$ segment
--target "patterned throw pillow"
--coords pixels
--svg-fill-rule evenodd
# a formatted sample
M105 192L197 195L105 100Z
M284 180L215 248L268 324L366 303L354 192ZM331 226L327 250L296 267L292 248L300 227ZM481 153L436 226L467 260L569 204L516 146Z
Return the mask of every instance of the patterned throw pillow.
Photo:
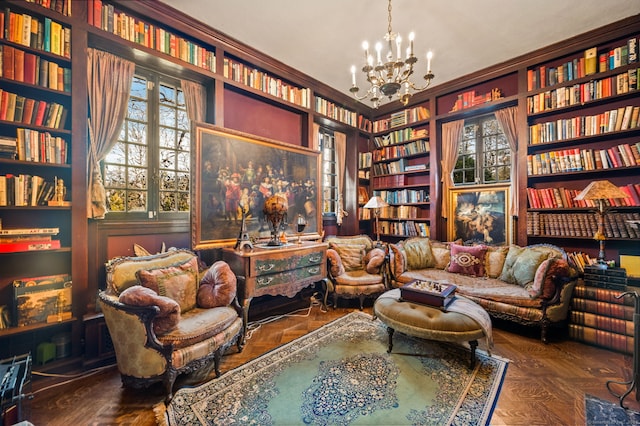
M556 285L554 281L557 278L569 277L570 273L570 268L566 260L562 259L550 258L552 259L545 259L539 266L535 274L533 282L526 286L532 299L540 297L543 299L548 300L555 296L556 289Z
M330 248L334 249L339 255L342 261L344 267L346 272L357 270L362 270L364 267L365 245L355 244L338 244L330 243Z
M420 237L407 239L402 245L405 253L407 270L417 270L431 268L435 266L435 262L429 238Z
M230 305L236 295L237 285L237 278L226 262L222 261L217 261L211 266L202 279L197 294L197 305L203 308L212 308Z
M455 244L451 244L451 259L447 271L455 273L459 273L472 276L481 277L485 275L484 263L487 247L483 245L473 246L463 246Z
M437 269L443 270L449 265L450 261L450 243L447 242L431 241L431 247L435 263L434 267Z
M193 256L191 259L183 263L167 267L148 270L140 270L136 272L137 279L140 285L151 289L160 295L168 297L176 301L180 306L181 312L184 313L196 306L197 281L198 277L198 264L197 257Z

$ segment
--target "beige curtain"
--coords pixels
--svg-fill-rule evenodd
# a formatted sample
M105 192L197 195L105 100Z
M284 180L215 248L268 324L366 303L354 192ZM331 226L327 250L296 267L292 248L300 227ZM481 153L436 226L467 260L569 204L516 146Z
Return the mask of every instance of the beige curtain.
M337 188L338 188L336 212L337 222L338 227L342 224L343 218L349 214L344 209L344 189L346 166L346 134L338 132L334 132L336 158L337 176Z
M454 186L452 172L455 166L457 160L460 142L464 125L464 120L458 120L442 124L442 158L441 162L442 174L442 206L441 213L443 218L448 218L448 190Z
M511 216L518 216L518 173L517 166L518 162L517 155L517 146L518 142L517 137L517 107L510 107L498 110L495 113L496 118L500 125L511 149L511 168L510 187L511 197L510 212Z
M188 118L193 121L205 122L206 118L206 90L204 86L198 83L188 80L181 80L181 87L184 94Z
M89 48L88 53L88 70L87 74L89 107L89 151L87 168L88 184L88 218L103 219L106 212L106 196L99 164L105 157L115 143L126 114L132 79L135 69L135 64L109 53Z

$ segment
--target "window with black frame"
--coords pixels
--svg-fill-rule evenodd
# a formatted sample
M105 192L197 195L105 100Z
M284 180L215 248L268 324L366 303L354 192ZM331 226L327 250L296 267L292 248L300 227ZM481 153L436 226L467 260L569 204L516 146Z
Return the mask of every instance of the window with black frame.
M150 220L188 219L190 206L190 122L187 116L185 101L179 80L142 69L137 69L132 82L127 113L117 141L102 163L109 219L145 219Z

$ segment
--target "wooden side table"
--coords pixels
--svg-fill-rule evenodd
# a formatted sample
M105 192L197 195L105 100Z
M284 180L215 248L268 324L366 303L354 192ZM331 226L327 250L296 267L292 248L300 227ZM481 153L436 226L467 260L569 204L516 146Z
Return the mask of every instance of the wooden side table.
M291 298L304 288L317 282L325 280L327 276L326 252L328 244L320 242L304 242L300 244L290 244L276 248L266 248L256 247L250 251L240 251L230 248L223 249L222 257L229 265L238 278L238 298L243 310L245 329L247 324L249 306L253 298L268 295L283 295Z

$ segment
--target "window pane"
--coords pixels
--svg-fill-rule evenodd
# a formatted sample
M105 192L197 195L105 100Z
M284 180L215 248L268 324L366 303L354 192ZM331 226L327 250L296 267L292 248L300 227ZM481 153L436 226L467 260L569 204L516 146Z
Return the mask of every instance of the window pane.
M105 158L105 162L115 164L126 164L126 158L125 151L126 147L124 143L121 142L117 142L110 151Z
M137 75L135 75L132 80L131 90L129 96L141 99L147 99L147 79Z
M160 147L174 148L176 143L175 130L170 128L162 127L161 126L160 131L159 143Z
M125 140L129 142L145 145L147 144L147 125L144 123L140 123L128 121L127 126L127 136Z
M147 115L147 101L143 100L131 98L129 101L128 113L128 117L133 120L142 121L146 121Z
M176 116L177 118L176 110L169 106L165 106L161 105L159 108L159 117L160 119L159 124L162 126L176 126L177 121Z
M107 190L106 195L107 207L109 211L116 212L125 212L125 206L124 201L126 197L126 194L124 190Z
M172 190L176 189L176 178L175 173L164 171L161 174L160 182L161 184L161 190Z
M132 191L128 192L127 201L127 211L147 211L146 204L146 192L138 191Z
M104 183L105 187L124 188L126 187L126 167L122 166L106 165L104 175Z
M130 167L128 171L128 188L141 189L147 189L147 170L139 168L134 168Z

